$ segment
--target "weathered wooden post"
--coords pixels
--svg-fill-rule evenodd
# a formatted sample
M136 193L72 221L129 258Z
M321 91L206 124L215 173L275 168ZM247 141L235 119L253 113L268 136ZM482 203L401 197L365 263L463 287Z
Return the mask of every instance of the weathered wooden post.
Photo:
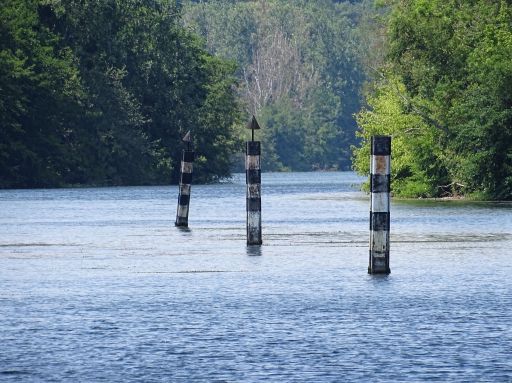
M191 141L191 135L189 130L182 140L187 143L187 149L182 150L182 157L180 175L179 194L175 226L188 227L188 219L190 198L194 156L194 151L190 149Z
M370 198L370 238L369 261L368 273L373 274L390 274L389 258L390 242L390 177L391 137L387 136L372 136L371 141L370 186L371 197Z
M246 141L246 205L247 217L246 221L247 235L247 245L262 245L261 214L261 184L260 141L254 141L254 130L261 129L254 116L247 125L247 128L252 130L251 141Z

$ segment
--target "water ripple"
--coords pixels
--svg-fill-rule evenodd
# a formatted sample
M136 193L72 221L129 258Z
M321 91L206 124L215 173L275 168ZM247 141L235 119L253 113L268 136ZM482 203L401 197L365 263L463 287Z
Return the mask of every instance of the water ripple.
M369 382L512 382L512 261L512 219L509 205L393 202L392 209L391 275L370 277L366 272L368 259L368 200L351 186L358 179L351 173L264 174L263 203L263 246L245 246L245 187L242 175L223 185L193 185L189 230L174 228L177 187L168 187L0 191L0 342L0 382Z

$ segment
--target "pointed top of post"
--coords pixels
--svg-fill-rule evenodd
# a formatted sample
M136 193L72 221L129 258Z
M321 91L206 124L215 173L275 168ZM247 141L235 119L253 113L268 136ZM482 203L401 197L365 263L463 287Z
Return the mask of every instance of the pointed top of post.
M187 144L187 150L190 150L190 145L192 140L191 137L191 131L189 130L181 140Z
M260 127L254 115L253 115L251 119L248 123L247 125L247 129L256 130L256 129L260 129Z
M247 125L247 129L251 129L252 133L252 141L254 141L254 130L261 129L254 115L253 115L251 120L249 121Z

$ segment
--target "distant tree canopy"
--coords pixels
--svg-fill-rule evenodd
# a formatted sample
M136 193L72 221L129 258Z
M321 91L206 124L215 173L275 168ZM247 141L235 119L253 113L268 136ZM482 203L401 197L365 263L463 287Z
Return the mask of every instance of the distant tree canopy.
M365 78L361 62L362 22L367 20L372 1L292 0L251 1L218 0L214 1L184 1L184 23L205 39L208 50L216 55L233 60L239 64L237 72L239 80L238 93L248 115L255 114L262 126L262 156L264 170L307 170L327 168L350 168L350 145L356 142L355 132L356 124L353 116L360 108L360 89Z
M234 89L235 81L235 64L214 57L204 50L199 40L182 27L180 11L173 0L0 0L0 187L42 187L81 184L110 185L166 183L177 180L182 136L191 129L198 154L195 174L200 180L207 181L230 175L231 156L237 147L240 113Z
M388 1L393 10L387 25L389 32L389 49L386 63L381 67L382 75L378 77L368 98L368 107L359 114L358 118L363 145L355 151L355 168L362 173L368 173L369 137L374 134L389 134L393 136L393 190L398 195L416 197L463 195L486 199L512 199L512 3L504 0L445 0L441 1L405 0Z

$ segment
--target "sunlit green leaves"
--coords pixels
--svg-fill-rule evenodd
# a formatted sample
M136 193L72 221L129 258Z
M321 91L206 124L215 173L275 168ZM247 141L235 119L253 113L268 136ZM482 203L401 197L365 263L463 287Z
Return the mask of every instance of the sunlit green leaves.
M390 21L390 43L389 64L391 71L368 99L369 108L359 114L361 133L366 139L364 147L355 150L356 168L360 171L366 170L367 140L371 134L384 133L393 135L394 190L397 194L411 196L477 195L481 198L512 199L510 180L512 167L510 156L512 149L512 99L510 93L512 86L512 27L511 6L505 1L431 1L409 0L396 2ZM424 191L418 184L426 185Z

